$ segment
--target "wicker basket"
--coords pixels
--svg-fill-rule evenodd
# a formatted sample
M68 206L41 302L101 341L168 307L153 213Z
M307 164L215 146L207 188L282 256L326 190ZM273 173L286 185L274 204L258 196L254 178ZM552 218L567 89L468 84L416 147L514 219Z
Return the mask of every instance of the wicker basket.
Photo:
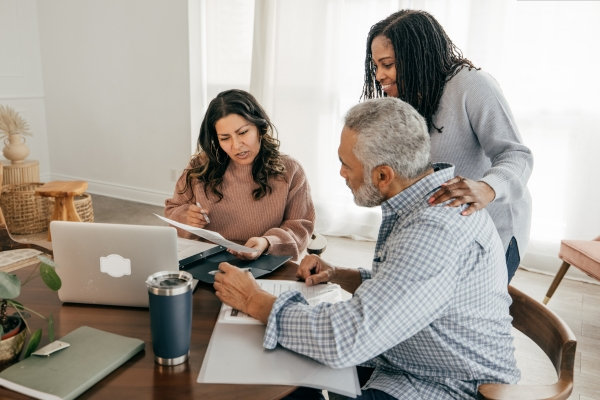
M44 183L24 183L13 185L3 185L0 197L0 205L3 211L9 231L15 234L30 234L42 232L48 229L49 218L48 209L48 199L35 195L35 189Z
M83 222L94 222L94 217L91 194L86 193L74 197L74 202L76 210L79 216ZM54 209L54 198L48 198L48 212L51 217Z

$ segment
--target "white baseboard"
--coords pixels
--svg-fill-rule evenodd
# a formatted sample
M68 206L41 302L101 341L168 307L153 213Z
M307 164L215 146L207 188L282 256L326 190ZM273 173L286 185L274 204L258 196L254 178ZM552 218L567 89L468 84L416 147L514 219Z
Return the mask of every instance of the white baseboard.
M51 179L47 180L83 180L88 182L88 188L87 192L94 194L110 197L158 206L164 206L166 199L172 197L172 192L162 192L150 190L144 188L121 185L106 182L90 180L85 178L58 174L53 174Z

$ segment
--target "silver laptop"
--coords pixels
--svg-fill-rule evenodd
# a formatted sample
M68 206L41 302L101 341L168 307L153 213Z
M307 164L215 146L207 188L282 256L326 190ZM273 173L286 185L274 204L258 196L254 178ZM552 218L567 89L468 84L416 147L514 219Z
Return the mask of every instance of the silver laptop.
M62 285L58 292L59 299L64 302L141 307L148 307L148 293L145 283L148 276L156 272L166 270L179 271L177 247L177 236L175 228L164 226L132 225L100 223L52 221L50 227L56 271L62 281Z

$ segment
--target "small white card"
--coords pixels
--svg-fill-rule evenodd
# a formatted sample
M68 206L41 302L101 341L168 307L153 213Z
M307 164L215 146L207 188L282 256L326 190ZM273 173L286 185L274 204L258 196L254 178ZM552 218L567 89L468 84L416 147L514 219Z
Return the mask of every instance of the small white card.
M56 340L39 349L32 353L31 354L36 356L47 357L56 352L70 346L70 344L59 340Z

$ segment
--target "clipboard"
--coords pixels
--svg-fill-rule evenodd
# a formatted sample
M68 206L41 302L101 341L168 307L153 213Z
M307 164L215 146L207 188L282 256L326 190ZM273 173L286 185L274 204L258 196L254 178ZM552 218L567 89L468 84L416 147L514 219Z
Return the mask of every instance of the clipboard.
M254 277L258 278L271 273L291 259L291 256L279 256L264 254L254 260L242 260L226 251L226 248L222 246L216 246L207 250L186 258L179 260L179 269L190 273L196 279L202 282L213 285L214 281L214 276L217 272L219 263L223 262L227 262L240 268L248 268Z

